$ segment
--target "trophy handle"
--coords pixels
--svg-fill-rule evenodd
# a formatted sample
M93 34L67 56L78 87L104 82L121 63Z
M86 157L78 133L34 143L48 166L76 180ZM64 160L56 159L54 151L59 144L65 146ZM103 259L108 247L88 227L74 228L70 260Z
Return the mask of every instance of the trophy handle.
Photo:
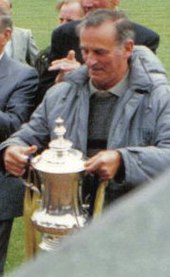
M28 171L28 175L26 179L25 181L24 179L25 187L24 208L23 214L24 216L24 226L25 246L25 252L26 260L30 259L31 258L36 254L38 247L37 236L36 231L31 220L31 217L33 213L37 208L39 201L40 203L41 197L41 193L39 189L40 187L40 179L35 170L30 166L29 165Z
M105 190L108 184L108 181L104 181L100 183L97 189L96 195L94 203L93 218L96 218L100 216L103 210L104 204L105 194Z

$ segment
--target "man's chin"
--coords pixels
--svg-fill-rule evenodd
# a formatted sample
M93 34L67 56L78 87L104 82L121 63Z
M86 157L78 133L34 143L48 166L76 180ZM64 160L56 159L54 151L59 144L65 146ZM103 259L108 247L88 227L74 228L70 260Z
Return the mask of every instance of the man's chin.
M90 9L86 9L84 10L85 14L86 15L87 15L91 12L92 12L96 9L94 8L88 8Z
M91 78L92 83L96 88L101 89L102 84L101 79L97 78Z
M100 80L101 79L101 75L99 71L89 71L89 76L90 74L91 79L96 80Z

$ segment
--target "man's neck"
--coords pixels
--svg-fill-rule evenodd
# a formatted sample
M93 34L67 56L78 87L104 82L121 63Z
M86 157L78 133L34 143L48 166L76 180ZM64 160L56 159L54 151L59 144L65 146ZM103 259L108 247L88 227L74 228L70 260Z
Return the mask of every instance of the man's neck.
M112 80L114 81L109 83L111 84L106 84L100 85L102 84L97 85L99 84L94 84L92 81L91 79L91 81L92 85L98 90L106 91L110 90L118 85L127 77L129 72L129 68L124 72L125 73L120 75L122 76L116 79L118 80Z
M128 83L129 71L127 71L123 78L115 85L106 90L101 89L97 89L92 83L90 79L89 82L90 94L92 95L97 91L103 93L107 92L106 91L111 93L112 94L117 95L119 97L126 91L128 87Z

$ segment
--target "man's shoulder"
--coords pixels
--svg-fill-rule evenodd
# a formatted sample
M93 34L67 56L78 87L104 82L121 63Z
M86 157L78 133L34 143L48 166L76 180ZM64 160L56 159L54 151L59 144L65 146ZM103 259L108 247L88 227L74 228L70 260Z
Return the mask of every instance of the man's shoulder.
M151 34L157 36L159 36L156 32L149 28L145 26L135 22L132 22L133 28L137 31L139 31L147 34Z
M88 68L84 65L79 68L68 74L66 76L64 81L56 84L47 90L47 95L46 93L47 98L57 98L58 96L62 98L65 98L66 95L71 93L75 94L78 91L82 89L82 87L86 86L88 83L89 78L87 69Z
M80 86L88 82L89 78L87 66L85 65L80 66L78 69L77 69L68 74L66 74L65 79L65 81L72 83L78 86Z
M151 49L154 53L155 52L159 45L160 37L158 33L157 33L153 30L143 25L141 25L137 23L132 22L133 28L134 28L135 36L135 44L138 45L144 45Z
M81 21L75 21L68 23L58 27L52 32L51 51L49 57L49 61L55 60L56 59L60 59L65 57L70 49L74 50L76 54L76 59L80 62L82 63L82 57L79 45L79 38L76 31L76 27L79 23Z
M13 31L13 35L24 36L29 37L33 34L32 33L31 29L22 28L15 26L14 25Z
M4 68L10 68L10 70L11 74L15 73L15 76L18 75L22 76L27 75L32 75L37 76L38 79L38 74L36 69L27 64L23 63L20 62L7 56L5 53L4 56L2 59L2 65L4 64L7 66Z
M169 84L165 68L164 67L159 59L151 50L144 46L135 46L133 52L131 59L131 84L135 85L135 87L142 91L154 92L158 87L163 86L169 86Z
M12 67L12 64L15 68L16 67L21 70L28 70L26 71L31 70L32 70L36 71L37 70L28 64L24 63L23 63L17 60L10 58L9 57L9 62L10 62Z
M77 27L80 22L80 20L75 20L77 21L73 21L62 25L57 27L53 30L53 35L63 34L64 35L76 34L76 29Z

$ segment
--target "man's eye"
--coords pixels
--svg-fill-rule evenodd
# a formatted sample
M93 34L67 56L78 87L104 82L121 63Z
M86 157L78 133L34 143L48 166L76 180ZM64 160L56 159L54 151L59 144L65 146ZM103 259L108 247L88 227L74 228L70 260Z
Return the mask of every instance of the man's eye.
M87 54L88 52L88 50L81 48L81 52L84 54Z
M104 50L103 50L99 49L101 50L97 50L94 52L98 55L103 55L107 52Z

